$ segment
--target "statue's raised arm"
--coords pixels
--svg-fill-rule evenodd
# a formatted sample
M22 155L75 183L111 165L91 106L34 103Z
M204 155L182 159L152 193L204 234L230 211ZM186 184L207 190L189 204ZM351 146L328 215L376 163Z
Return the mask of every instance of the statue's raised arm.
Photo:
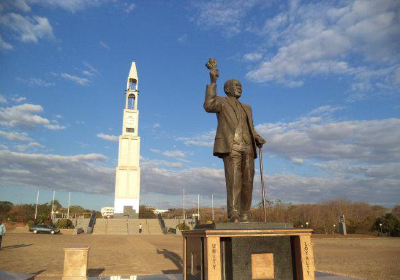
M217 62L215 58L210 58L206 64L206 66L210 71L210 76L211 84L215 84L217 80L219 77L219 72L217 68Z

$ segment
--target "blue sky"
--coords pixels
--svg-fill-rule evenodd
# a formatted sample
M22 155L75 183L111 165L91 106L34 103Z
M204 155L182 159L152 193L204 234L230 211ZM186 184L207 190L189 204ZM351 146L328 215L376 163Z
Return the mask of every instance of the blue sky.
M187 206L196 206L198 193L203 205L211 205L210 198L213 193L217 205L225 205L225 192L222 160L212 156L212 147L217 121L214 115L206 113L202 107L206 85L210 80L205 64L209 57L217 57L220 74L218 94L223 95L222 87L224 80L238 78L244 87L241 101L252 105L256 129L266 140L264 163L268 199L299 203L311 203L342 198L392 207L400 202L400 35L399 2L394 0L370 1L184 1L19 0L1 2L0 10L0 199L20 203L34 203L37 189L41 190L41 202L50 201L54 189L57 197L65 206L70 190L72 194L72 203L95 209L112 204L118 148L117 137L121 133L125 85L131 62L136 61L139 79L139 133L141 137L141 203L161 208L180 207L182 188L187 193ZM260 179L256 172L253 201L260 201Z

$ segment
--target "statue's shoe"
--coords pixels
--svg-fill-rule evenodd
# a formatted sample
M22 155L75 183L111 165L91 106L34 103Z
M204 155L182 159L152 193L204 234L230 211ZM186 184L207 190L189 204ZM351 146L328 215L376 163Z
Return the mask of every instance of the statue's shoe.
M240 222L249 222L249 219L248 214L242 214L240 218Z
M229 218L229 222L231 222L238 223L240 219L239 220L239 216L235 215Z

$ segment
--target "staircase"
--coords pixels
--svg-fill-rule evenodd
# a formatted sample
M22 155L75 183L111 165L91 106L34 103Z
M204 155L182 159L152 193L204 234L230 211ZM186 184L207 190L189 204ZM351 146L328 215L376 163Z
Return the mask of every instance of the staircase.
M139 225L142 224L142 235L157 234L163 234L162 230L159 223L158 219L97 219L96 224L93 231L93 234L103 235L107 234L108 235L139 235Z
M90 219L88 218L77 218L76 220L76 224L75 228L82 228L86 233L87 228L89 225Z
M128 220L126 219L109 219L108 222L106 234L111 235L128 235Z
M165 227L170 228L174 228L174 230L177 226L179 224L183 222L183 220L177 219L164 219L164 221Z
M102 235L107 234L107 230L108 224L109 219L97 219L96 222L95 226L93 230L93 234L100 234Z
M160 226L158 219L147 219L145 220L147 225L149 234L163 234L163 232ZM142 224L143 226L143 223Z

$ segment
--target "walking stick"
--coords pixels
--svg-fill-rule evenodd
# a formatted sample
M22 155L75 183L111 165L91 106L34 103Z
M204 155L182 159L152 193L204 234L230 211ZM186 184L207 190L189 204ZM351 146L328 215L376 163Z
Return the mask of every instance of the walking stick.
M265 195L265 189L263 175L263 170L262 153L262 148L259 148L259 152L260 170L261 179L262 191L262 196L263 202L262 200L263 205L264 221L264 222L268 222L267 221L266 205L265 202L266 202Z

